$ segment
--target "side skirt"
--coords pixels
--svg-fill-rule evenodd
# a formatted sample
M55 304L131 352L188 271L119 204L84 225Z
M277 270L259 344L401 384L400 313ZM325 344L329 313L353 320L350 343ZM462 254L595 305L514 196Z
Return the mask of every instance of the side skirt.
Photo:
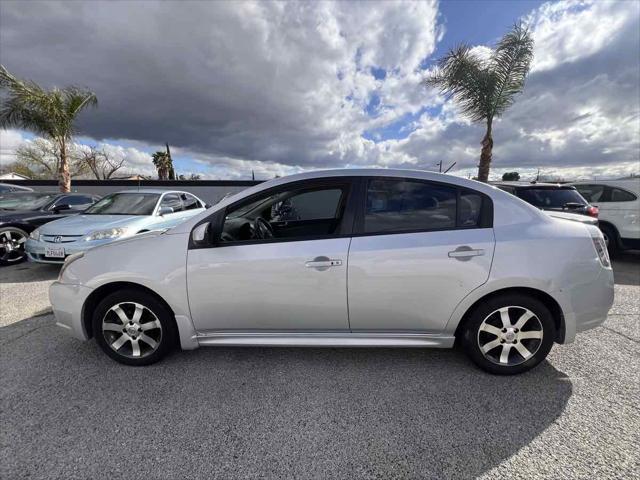
M246 332L238 333L217 332L213 333L201 333L195 336L200 346L263 346L286 347L387 347L450 348L454 346L455 337L429 334L405 333L292 333L270 332Z

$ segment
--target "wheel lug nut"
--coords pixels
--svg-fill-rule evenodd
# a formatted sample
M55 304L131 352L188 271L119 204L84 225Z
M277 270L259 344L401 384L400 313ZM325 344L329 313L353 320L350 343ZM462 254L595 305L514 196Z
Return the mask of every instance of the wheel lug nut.
M505 329L504 327L502 330L503 333L506 333L507 331L506 327Z
M501 338L500 343L505 343L505 341L506 340L502 339Z

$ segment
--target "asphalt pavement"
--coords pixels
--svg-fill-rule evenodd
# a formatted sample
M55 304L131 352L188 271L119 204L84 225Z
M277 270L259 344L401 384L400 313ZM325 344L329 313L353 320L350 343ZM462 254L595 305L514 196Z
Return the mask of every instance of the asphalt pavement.
M35 479L330 478L549 478L638 478L640 464L640 255L629 255L616 262L616 302L605 325L580 335L574 344L554 347L547 361L525 375L498 378L479 371L457 350L250 348L208 348L178 353L151 367L133 368L116 364L100 352L95 342L81 343L58 332L51 313L16 321L17 313L0 330L1 409L0 414L0 477L4 479ZM29 283L14 282L17 272L0 271L2 309L6 310L8 290L24 290L19 302L29 302ZM43 270L34 283L51 281L52 273Z

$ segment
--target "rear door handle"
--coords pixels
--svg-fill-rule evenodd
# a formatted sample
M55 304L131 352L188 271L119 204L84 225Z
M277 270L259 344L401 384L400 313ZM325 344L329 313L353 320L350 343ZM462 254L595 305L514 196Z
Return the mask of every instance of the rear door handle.
M468 246L460 246L456 250L448 252L448 257L463 260L468 260L472 257L477 256L481 256L485 254L484 249L474 249Z
M305 267L309 268L313 268L319 270L325 270L331 267L340 266L342 265L342 259L331 259L325 256L315 257L313 260L305 262Z

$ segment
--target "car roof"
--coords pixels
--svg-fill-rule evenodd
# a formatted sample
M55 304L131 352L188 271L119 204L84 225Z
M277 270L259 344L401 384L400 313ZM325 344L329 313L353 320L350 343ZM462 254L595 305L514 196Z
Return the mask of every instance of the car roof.
M507 222L517 216L528 221L540 220L545 221L553 220L535 207L493 185L452 175L420 170L398 169L380 169L338 169L311 171L273 179L245 189L223 199L212 207L215 210L221 210L237 201L268 189L285 185L296 182L321 179L359 177L376 177L403 178L436 182L469 189L486 194L494 201L494 212L497 212L493 222L500 221ZM180 234L188 232L199 222L212 215L212 211L208 210L193 217L170 230L167 234Z
M510 186L516 188L526 189L529 188L533 189L537 188L558 189L574 189L573 185L567 184L550 183L546 182L529 183L513 181L499 181L495 182L489 182L493 185L498 186Z
M572 182L572 185L576 186L585 185L602 185L610 187L615 187L627 190L640 194L640 177L636 178L613 180L581 180L576 182Z
M143 188L134 190L133 189L117 191L112 193L129 193L133 194L138 193L157 194L172 193L190 193L183 191L178 190L162 189Z

